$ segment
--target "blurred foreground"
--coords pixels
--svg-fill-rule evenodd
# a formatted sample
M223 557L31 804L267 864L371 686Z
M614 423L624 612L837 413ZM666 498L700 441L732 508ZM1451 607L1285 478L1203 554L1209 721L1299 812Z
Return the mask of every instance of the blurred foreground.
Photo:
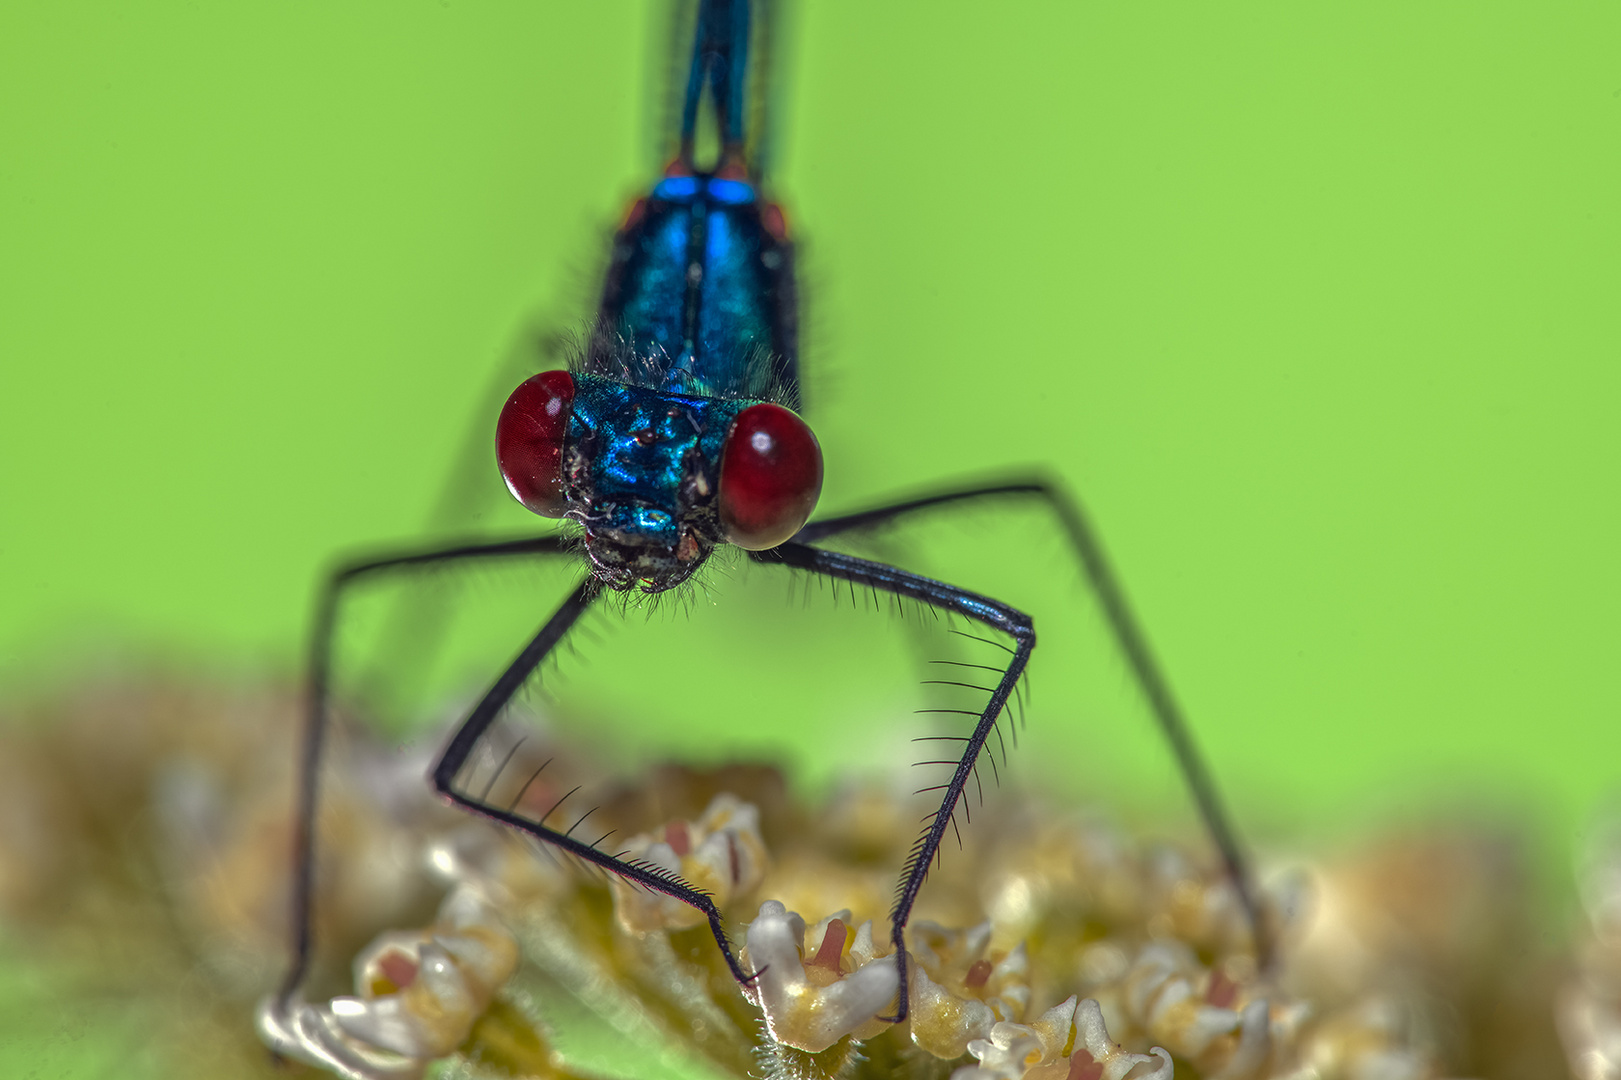
M801 806L769 763L696 771L675 765L621 777L600 765L613 753L515 721L510 755L473 779L542 814L582 776L591 778L558 819L591 812L588 830L711 889L747 962L767 969L749 997L731 979L707 930L689 909L608 882L435 803L423 780L434 746L385 747L354 724L341 725L323 791L317 969L304 1014L283 1017L358 1075L579 1076L1093 1078L1188 1077L1530 1077L1621 1076L1621 845L1596 848L1585 871L1591 926L1573 954L1555 917L1534 907L1523 852L1512 838L1462 829L1412 830L1357 851L1287 862L1261 854L1265 892L1284 944L1277 972L1259 972L1234 895L1200 852L1135 840L1099 818L988 790L930 878L909 930L914 1015L904 1026L876 1022L895 989L886 915L893 883L918 826L907 780L848 787L822 807ZM0 758L0 1073L21 1076L293 1076L305 1069L276 1064L254 1033L254 1012L282 971L298 696L290 689L126 682L95 686L4 719Z

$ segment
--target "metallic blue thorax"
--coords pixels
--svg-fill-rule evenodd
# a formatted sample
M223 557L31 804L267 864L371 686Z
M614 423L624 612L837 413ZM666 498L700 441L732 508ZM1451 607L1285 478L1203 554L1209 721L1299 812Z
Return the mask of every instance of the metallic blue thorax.
M679 175L662 178L647 198L638 202L616 239L586 369L593 373L695 397L771 399L798 408L797 327L791 246L782 234L780 211L762 201L749 181L701 175Z
M576 389L568 441L580 449L572 466L580 473L570 479L591 492L591 508L582 521L589 529L638 537L642 543L677 547L682 517L713 503L724 440L736 414L753 402L744 398L728 400L669 393L582 374L576 377Z

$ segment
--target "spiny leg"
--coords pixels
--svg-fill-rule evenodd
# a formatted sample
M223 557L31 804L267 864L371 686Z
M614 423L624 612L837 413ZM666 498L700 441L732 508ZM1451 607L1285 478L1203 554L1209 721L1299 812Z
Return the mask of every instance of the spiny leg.
M750 554L756 561L781 564L884 591L892 596L909 598L937 609L965 616L1012 637L1016 644L970 736L943 795L940 806L913 847L901 875L891 916L892 940L896 950L898 982L897 1010L894 1016L881 1019L899 1023L908 1016L908 974L904 930L920 890L964 792L986 742L1026 666L1036 640L1031 621L1023 612L984 596L887 565L790 541L776 548Z
M1222 859L1250 925L1260 969L1271 968L1275 952L1271 931L1262 911L1245 850L1226 811L1215 782L1195 744L1186 719L1150 647L1096 531L1078 500L1059 484L1041 477L1028 480L971 487L922 496L852 514L809 523L793 538L796 543L812 543L835 535L879 526L910 513L965 501L1003 497L1032 498L1044 503L1059 520L1098 600L1117 646L1127 660L1162 733L1169 744L1201 818Z
M296 807L291 908L291 962L277 994L278 1008L285 1008L298 990L308 971L314 945L312 919L319 771L329 722L333 634L339 603L348 587L365 578L435 565L501 557L568 554L568 541L556 535L514 541L469 545L376 557L343 565L329 576L319 595L309 646L305 728L299 761L299 784Z
M515 812L513 805L501 806L456 788L455 778L477 747L484 734L522 685L603 590L601 582L589 576L548 620L470 712L434 766L431 776L434 789L452 804L516 830L643 887L686 903L704 915L734 979L749 986L758 975L746 973L735 955L712 897L662 867L638 861L630 863L595 846L572 836L572 829L563 833Z

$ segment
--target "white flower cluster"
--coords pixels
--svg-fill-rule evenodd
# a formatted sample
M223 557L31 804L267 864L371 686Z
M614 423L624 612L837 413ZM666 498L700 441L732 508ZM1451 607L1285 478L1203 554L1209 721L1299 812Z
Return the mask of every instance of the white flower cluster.
M1303 1004L1293 1003L1272 1008L1264 997L1250 997L1250 991L1229 979L1221 969L1204 969L1188 947L1179 943L1154 943L1143 948L1125 975L1106 996L1124 1019L1181 1058L1197 1063L1206 1074L1230 1080L1250 1080L1268 1076L1274 1037L1292 1042L1308 1014Z
M1402 1013L1388 1000L1375 996L1349 1007L1318 1015L1308 1003L1280 992L1275 986L1248 978L1234 980L1221 966L1206 967L1183 942L1161 942L1145 945L1119 976L1093 991L1112 1027L1127 1037L1154 1042L1213 1080L1271 1080L1279 1078L1346 1076L1376 1080L1423 1080L1434 1075L1427 1055L1404 1041Z
M1142 1064L1154 1068L1134 1074L1141 1080L1171 1080L1171 1056L1158 1048L1150 1055L1131 1054L1109 1039L1097 1002L1072 997L1028 1026L1017 1022L1029 1002L1028 959L1023 944L993 960L986 955L992 935L989 923L955 932L925 921L913 928L909 1028L914 1044L945 1061L972 1054L980 1064L956 1070L952 1080L1067 1080L1073 1073L1094 1080L1118 1080ZM870 920L851 932L847 909L810 926L778 901L766 901L747 931L746 957L760 974L749 994L764 1012L768 1033L777 1043L812 1053L822 1052L843 1038L871 1039L890 1026L878 1013L895 1002L897 980L893 952L878 953Z
M1344 1014L1318 1019L1305 1003L1278 994L1275 1003L1259 993L1258 983L1234 981L1220 967L1208 968L1182 943L1150 943L1092 998L1071 997L1028 1024L1019 1022L1029 997L1023 945L991 962L983 955L991 935L989 924L955 932L921 921L913 930L909 1029L913 1043L944 1061L970 1054L979 1064L957 1069L952 1080L1120 1080L1171 1080L1173 1053L1208 1077L1230 1080L1339 1075L1381 1080L1414 1080L1431 1075L1424 1056L1399 1044L1397 1016L1374 1001ZM870 921L851 931L846 910L811 926L777 901L767 901L748 931L746 956L761 974L749 996L762 1008L770 1036L778 1043L816 1054L844 1039L873 1039L889 1026L878 1014L893 1005L896 984L893 954L875 946ZM1146 1055L1129 1053L1110 1037L1105 1017L1153 1048Z
M411 1080L433 1059L461 1051L474 1057L499 1044L501 1023L534 1024L533 1016L488 1012L517 963L517 944L490 912L508 912L530 958L603 1009L630 1009L651 1027L672 1016L677 1039L686 1021L705 1057L735 1076L750 1073L754 1060L772 1077L890 1076L901 1039L942 1063L957 1063L951 1080L1169 1080L1183 1067L1212 1080L1303 1080L1307 1077L1354 1077L1358 1080L1431 1080L1436 1073L1424 1052L1409 1045L1400 1009L1374 994L1319 1011L1257 974L1249 952L1222 947L1245 930L1227 881L1164 851L1136 855L1098 830L1065 831L1047 820L992 849L991 858L1020 860L999 877L985 906L998 915L963 929L919 919L906 929L909 1017L896 1024L898 965L887 927L840 909L811 924L779 899L765 899L745 929L738 959L756 977L735 997L718 952L677 935L707 935L699 913L663 894L610 878L615 917L592 931L578 917L603 899L595 883L569 874L481 827L448 834L428 845L428 862L454 889L434 927L380 936L356 961L357 994L321 1005L263 1006L259 1028L274 1049L355 1080ZM754 805L721 793L694 819L674 819L632 840L626 858L657 867L709 893L722 908L776 894L810 905L852 892L872 911L875 894L831 860L806 859L802 849L772 864ZM1593 1061L1603 1060L1607 1001L1590 996L1566 1012ZM1072 996L1030 1020L1033 997L1042 992ZM1614 1072L1590 1071L1581 1080L1621 1080ZM1044 943L1035 957L1019 936Z
M952 1075L952 1080L1067 1080L1078 1077L1087 1080L1121 1080L1130 1072L1135 1080L1171 1080L1174 1068L1170 1054L1157 1046L1147 1055L1129 1053L1110 1039L1098 1001L1071 996L1029 1025L1006 1022L996 1023L985 1038L971 1041L967 1048L979 1064L958 1069Z
M777 1043L816 1054L846 1036L859 1040L876 1037L891 1025L877 1014L895 1003L898 981L891 943L876 943L870 919L852 929L850 911L842 910L807 928L803 918L775 900L766 901L747 930L745 956L759 976L746 992L763 1011L769 1034ZM972 1040L987 1036L998 1022L1021 1017L1029 1001L1028 959L1023 945L993 958L986 956L991 937L989 922L967 930L950 930L922 920L912 928L913 945L909 958L909 1033L914 1044L945 1061L963 1056Z

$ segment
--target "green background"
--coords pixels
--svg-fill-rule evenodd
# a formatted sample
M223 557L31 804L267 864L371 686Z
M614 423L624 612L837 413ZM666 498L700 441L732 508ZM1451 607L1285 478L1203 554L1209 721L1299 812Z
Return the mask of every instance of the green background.
M809 413L827 454L826 509L851 508L943 478L1048 466L1085 496L1240 815L1268 827L1325 833L1419 807L1479 805L1550 842L1543 869L1557 881L1566 844L1621 778L1618 663L1621 297L1621 10L1611 3L1172 3L914 6L816 1L794 16L778 190L805 245ZM469 3L110 4L11 0L0 8L0 670L12 693L48 690L109 641L214 671L294 670L315 576L336 551L419 536L493 375L539 327L572 328L586 316L606 232L649 174L649 5ZM737 651L766 636L751 604L717 599L722 673L696 692L734 730L760 728L781 674ZM1077 587L1050 538L1023 551L1020 530L992 530L985 574L1025 575L1010 593L1038 616ZM1060 770L1104 736L1086 728L1039 757ZM497 532L525 525L517 509L497 508L476 525Z

